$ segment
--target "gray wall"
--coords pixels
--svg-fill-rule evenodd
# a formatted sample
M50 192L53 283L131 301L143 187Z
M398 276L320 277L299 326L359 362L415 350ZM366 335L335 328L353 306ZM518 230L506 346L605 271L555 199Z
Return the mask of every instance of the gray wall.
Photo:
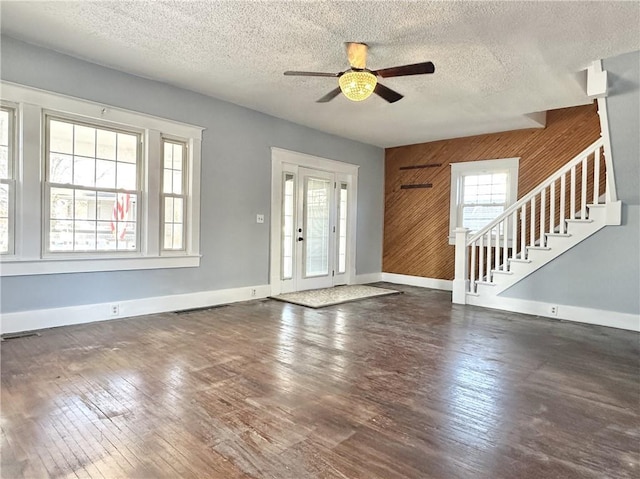
M0 76L5 80L205 127L202 146L201 248L202 256L201 267L195 268L11 277L1 279L1 312L7 312L95 303L264 284L269 283L269 234L271 147L275 146L359 165L357 244L356 270L358 274L381 272L383 215L383 171L384 151L379 148L324 133L209 97L161 83L130 75L2 36L0 48ZM255 224L255 213L265 213L266 224Z
M623 202L622 226L609 226L600 231L503 293L503 296L635 314L640 314L640 83L640 51L605 60L603 65L609 76L609 94L607 104L615 178L618 196Z

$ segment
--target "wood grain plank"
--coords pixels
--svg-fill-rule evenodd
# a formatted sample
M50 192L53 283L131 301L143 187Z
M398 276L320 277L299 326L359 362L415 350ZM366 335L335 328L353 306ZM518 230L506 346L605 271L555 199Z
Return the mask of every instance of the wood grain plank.
M547 115L547 126L543 129L521 130L413 145L387 149L385 153L385 199L383 271L393 273L452 280L454 275L454 247L448 243L450 190L450 164L459 162L503 158L520 157L518 185L518 197L522 197L600 137L600 127L596 103L590 105L549 111ZM406 191L401 189L402 184L416 184L431 183L431 189ZM438 168L399 170L412 164L442 164ZM602 175L600 191L604 192L604 175ZM538 212L534 223L539 226L539 204ZM593 188L590 184L588 195L592 197ZM556 198L560 194L556 187Z

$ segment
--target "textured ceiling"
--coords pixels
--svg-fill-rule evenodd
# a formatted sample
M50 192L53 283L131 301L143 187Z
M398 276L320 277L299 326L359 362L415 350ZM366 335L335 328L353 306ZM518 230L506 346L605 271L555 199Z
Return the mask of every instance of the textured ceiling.
M540 126L536 112L587 103L581 73L592 61L640 49L640 2L363 2L180 1L172 2L1 2L2 33L110 67L197 91L324 131L384 147L505 130ZM326 105L314 101L338 85L335 78L283 77L284 70L341 71L347 68L344 41L367 42L370 46L368 67L374 69L430 60L437 66L435 75L383 79L383 84L405 95L405 99L390 105L377 96L356 104L341 96Z

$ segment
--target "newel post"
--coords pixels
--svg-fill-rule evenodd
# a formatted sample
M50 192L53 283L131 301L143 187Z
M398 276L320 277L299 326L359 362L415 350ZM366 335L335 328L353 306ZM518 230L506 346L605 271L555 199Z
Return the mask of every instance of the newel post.
M452 302L458 304L466 304L466 294L468 290L468 256L467 239L469 230L466 228L456 228L455 233L455 278L453 282Z

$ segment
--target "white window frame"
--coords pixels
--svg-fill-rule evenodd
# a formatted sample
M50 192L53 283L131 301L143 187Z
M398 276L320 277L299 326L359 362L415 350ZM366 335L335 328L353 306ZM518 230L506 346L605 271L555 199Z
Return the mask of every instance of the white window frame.
M79 272L195 267L200 265L199 221L200 217L200 180L202 127L191 125L7 82L0 82L0 94L3 101L17 105L17 120L15 128L18 139L16 144L17 158L14 164L16 170L15 207L14 252L1 257L0 276L13 276ZM44 254L45 228L44 215L47 210L44 205L45 131L45 114L60 117L70 117L86 123L142 132L142 147L140 187L142 192L138 207L140 218L138 226L140 237L139 252L59 252ZM162 251L160 234L161 216L161 136L180 139L187 143L187 177L185 181L188 193L185 238L185 249L181 251Z
M520 157L485 160L451 163L450 221L449 222L449 234L448 239L450 245L455 245L455 229L461 225L462 218L459 212L463 197L463 182L464 176L472 174L486 174L503 172L507 172L507 191L506 208L517 201L517 192L519 163Z
M44 118L44 143L43 194L44 211L42 217L43 223L42 236L43 234L42 251L43 258L56 258L66 254L65 259L90 255L94 257L103 256L109 259L115 255L134 256L140 253L141 248L141 230L140 226L142 197L144 193L141 186L144 173L142 166L143 158L141 145L144 134L144 130L129 128L125 130L121 127L117 128L110 124L97 120L89 120L43 110ZM136 173L137 181L135 190L121 190L111 189L115 193L134 193L137 197L136 226L136 251L121 250L113 251L52 251L50 247L50 234L51 214L50 194L51 188L63 188L79 190L85 189L82 185L52 183L49 176L50 166L49 137L50 121L63 121L74 125L85 126L92 128L101 128L112 131L128 134L137 135L139 139L136 166ZM89 187L85 190L93 191L110 190L109 188Z
M9 178L0 180L1 183L9 186L8 225L8 230L9 234L8 241L8 250L0 254L2 258L10 257L14 254L15 248L15 216L16 218L15 204L17 177L18 170L16 161L18 140L17 130L18 116L18 105L9 101L0 100L0 104L4 109L10 113L9 140L9 155L8 160Z
M183 138L170 137L164 134L161 138L161 173L160 192L161 204L160 223L161 229L160 233L161 247L162 254L179 254L185 251L186 247L186 237L185 233L189 227L189 218L187 218L187 212L189 201L189 186L187 182L189 167L189 149L188 140ZM165 143L174 144L179 144L184 146L184 152L182 168L182 194L173 193L165 193L163 190L165 169L164 166L164 147ZM165 248L164 241L165 213L165 198L179 198L183 199L183 221L182 226L183 228L182 237L183 244L181 249Z

